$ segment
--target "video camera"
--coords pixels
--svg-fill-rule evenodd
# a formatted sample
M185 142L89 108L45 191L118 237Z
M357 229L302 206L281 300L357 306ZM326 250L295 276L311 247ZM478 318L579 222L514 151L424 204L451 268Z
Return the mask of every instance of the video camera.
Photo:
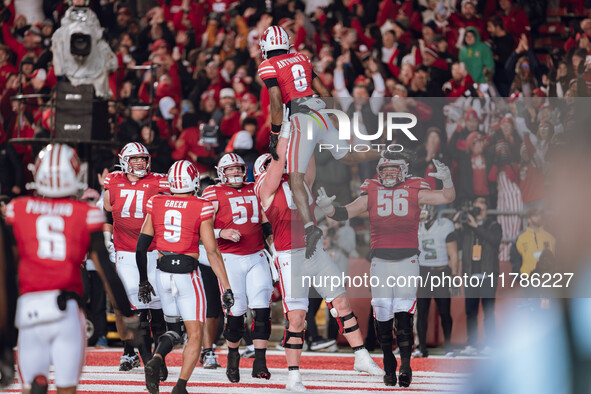
M480 207L475 207L470 204L464 204L460 209L460 214L457 220L459 223L463 224L468 222L468 214L472 215L475 219L482 211Z

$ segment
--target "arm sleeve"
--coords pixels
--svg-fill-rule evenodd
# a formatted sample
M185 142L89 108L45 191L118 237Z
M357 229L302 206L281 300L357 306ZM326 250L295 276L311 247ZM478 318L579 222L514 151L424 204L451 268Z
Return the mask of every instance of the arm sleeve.
M147 252L151 243L152 243L153 237L146 234L141 233L138 239L136 247L136 262L138 269L140 278L140 282L148 281L147 266Z

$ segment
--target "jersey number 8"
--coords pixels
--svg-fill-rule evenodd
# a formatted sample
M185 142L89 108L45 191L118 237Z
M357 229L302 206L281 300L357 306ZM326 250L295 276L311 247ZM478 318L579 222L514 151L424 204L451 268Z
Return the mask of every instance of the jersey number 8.
M305 70L303 66L299 64L295 64L291 69L293 75L295 88L298 92L305 92L308 87L307 78L306 80Z

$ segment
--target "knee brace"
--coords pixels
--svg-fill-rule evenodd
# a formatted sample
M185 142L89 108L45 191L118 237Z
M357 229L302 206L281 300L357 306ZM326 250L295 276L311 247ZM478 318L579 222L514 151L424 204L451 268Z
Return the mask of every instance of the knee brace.
M285 320L285 328L284 335L282 341L282 347L290 349L303 349L303 345L305 338L305 331L307 327L307 322L304 322L304 330L299 332L289 331L289 321L286 315ZM301 338L302 342L298 344L293 344L287 343L291 337L297 338Z
M270 336L271 332L271 321L270 316L271 312L270 308L260 308L252 310L252 327L251 325L252 339L255 340L268 340Z
M338 316L338 311L333 307L332 303L326 302L326 303L329 308L331 315L336 319L339 329L339 334L344 334L353 332L359 329L358 322L353 326L346 328L344 326L345 322L353 318L356 318L356 315L352 312L342 317Z
M164 315L163 317L166 324L167 331L172 331L176 332L181 338L183 335L182 325L182 321L181 317L173 316L168 316Z
M382 321L374 320L374 324L376 331L378 340L382 348L392 350L393 340L393 319L389 319L391 320L380 322Z
M398 347L400 348L401 359L406 358L410 359L411 352L413 343L413 315L407 312L396 312L395 315L396 335Z
M225 319L226 320L225 324L225 328L223 334L226 339L230 342L238 342L242 339L245 324L244 321L244 315L236 316L227 315Z
M170 353L175 346L182 344L182 335L175 331L167 331L159 338L157 347L155 353L159 354L163 357Z

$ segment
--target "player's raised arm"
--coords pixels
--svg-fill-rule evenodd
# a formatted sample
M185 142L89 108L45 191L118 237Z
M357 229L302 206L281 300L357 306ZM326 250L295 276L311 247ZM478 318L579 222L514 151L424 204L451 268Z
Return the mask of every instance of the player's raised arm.
M419 204L441 205L453 202L456 194L449 168L441 162L437 160L432 160L436 168L436 173L429 173L428 175L441 180L443 183L443 189L439 190L421 190L418 195L418 200Z
M268 207L270 204L276 191L280 184L284 171L286 163L286 152L288 143L287 139L281 138L277 147L279 155L279 160L272 160L266 167L267 170L265 176L256 187L256 192L260 199L263 207ZM256 162L260 160L264 162L258 164L265 165L263 155Z

